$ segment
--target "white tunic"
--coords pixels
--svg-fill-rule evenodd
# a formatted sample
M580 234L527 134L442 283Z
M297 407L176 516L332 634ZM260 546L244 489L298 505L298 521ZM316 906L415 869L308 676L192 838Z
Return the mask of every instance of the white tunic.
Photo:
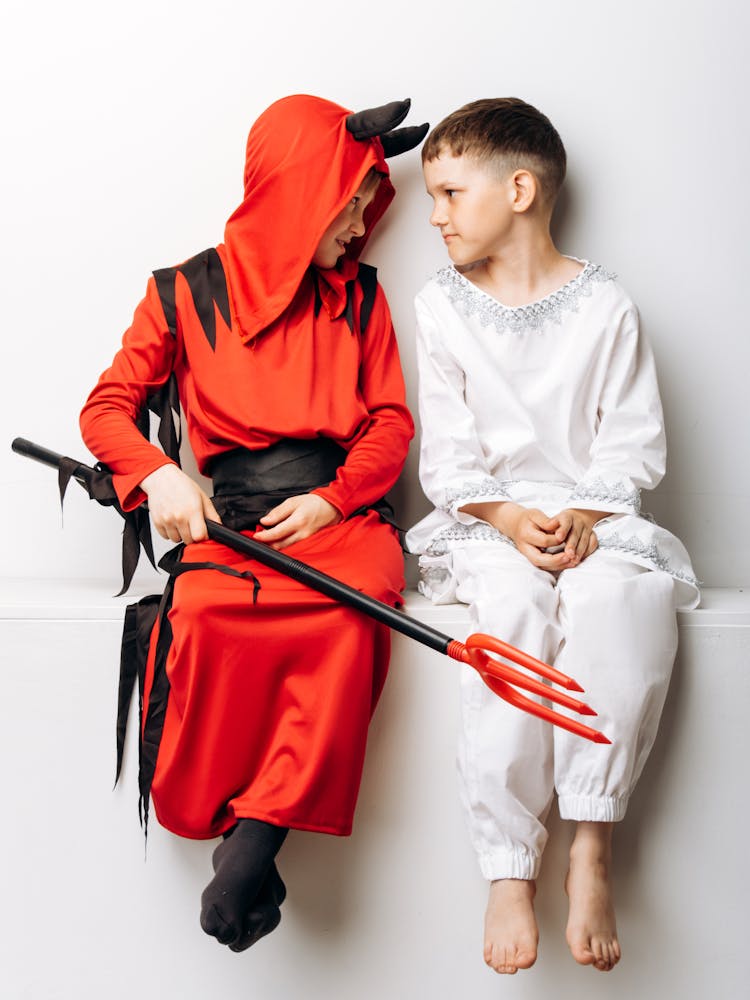
M466 503L507 500L543 510L549 517L571 507L610 512L594 526L600 548L630 562L669 573L677 582L678 607L695 607L700 596L689 557L681 541L641 512L641 490L654 488L664 475L666 452L662 412L652 352L640 331L637 309L613 277L600 266L586 261L582 271L561 289L530 305L510 309L474 285L452 265L440 270L417 297L421 434L420 483L436 509L407 533L407 548L422 555L420 589L436 603L456 600L444 555L455 548L513 543L487 523L458 509Z

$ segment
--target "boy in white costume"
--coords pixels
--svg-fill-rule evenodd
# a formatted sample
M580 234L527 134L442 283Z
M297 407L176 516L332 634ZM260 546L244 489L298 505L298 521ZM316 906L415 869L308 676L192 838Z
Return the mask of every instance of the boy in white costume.
M484 960L498 972L514 973L536 961L538 935L532 900L547 833L543 824L556 791L561 817L577 822L565 887L569 898L567 941L576 961L609 971L620 958L609 872L613 823L621 819L655 737L677 646L676 609L696 606L699 593L688 555L680 541L640 512L640 490L654 487L665 473L665 436L652 352L640 334L637 310L614 278L599 265L559 254L548 227L567 164L563 144L547 118L517 98L475 101L449 116L429 135L422 152L427 191L435 202L430 222L440 229L453 264L439 271L417 297L421 435L420 480L435 510L406 535L409 550L420 553L421 590L436 603L465 602L476 631L490 632L577 677L599 715L597 725L612 741L611 747L591 743L507 706L468 668L462 677L461 791L482 873L491 883L485 922Z

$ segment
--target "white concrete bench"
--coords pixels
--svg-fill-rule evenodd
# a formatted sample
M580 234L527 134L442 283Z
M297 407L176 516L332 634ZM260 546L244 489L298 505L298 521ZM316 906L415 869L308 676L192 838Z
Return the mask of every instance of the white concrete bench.
M481 931L486 888L476 869L457 799L454 764L458 666L448 659L396 635L389 682L372 726L365 776L353 838L291 833L279 859L290 890L280 930L249 952L237 957L202 934L197 921L199 895L210 874L210 844L180 840L151 825L146 863L136 810L136 763L132 738L122 786L112 793L115 702L121 620L126 598L111 598L112 582L0 580L2 822L1 826L0 996L8 1000L196 1000L219 996L271 1000L387 1000L553 997L558 1000L676 996L686 1000L745 996L745 907L750 887L744 766L750 754L746 714L750 689L750 592L708 589L701 609L680 615L680 653L660 735L627 817L617 832L615 873L624 960L609 978L575 965L564 943L565 903L562 888L570 829L555 819L537 896L541 938L540 957L534 969L502 982L481 963ZM434 607L410 592L405 610L458 639L468 631L465 607Z

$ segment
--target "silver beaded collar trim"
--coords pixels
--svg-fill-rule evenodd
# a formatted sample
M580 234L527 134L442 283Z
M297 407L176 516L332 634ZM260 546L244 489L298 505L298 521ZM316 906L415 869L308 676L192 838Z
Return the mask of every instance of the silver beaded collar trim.
M700 583L693 574L674 568L670 562L660 551L655 543L648 543L633 537L624 539L619 533L613 533L599 541L599 547L603 550L613 550L640 558L652 565L656 569L664 571L674 578L697 587Z
M559 323L565 313L577 311L581 298L591 295L595 284L612 279L616 277L599 265L586 261L583 270L558 290L535 302L517 307L505 306L490 295L477 287L451 265L441 269L436 275L436 280L448 297L467 317L476 316L482 326L492 325L499 331L508 331L519 334L531 331L538 331L548 323Z
M604 503L622 504L630 507L638 515L641 509L641 491L635 488L630 489L622 480L608 485L602 478L598 477L593 480L579 484L570 495L568 503L573 505L577 502L594 501Z

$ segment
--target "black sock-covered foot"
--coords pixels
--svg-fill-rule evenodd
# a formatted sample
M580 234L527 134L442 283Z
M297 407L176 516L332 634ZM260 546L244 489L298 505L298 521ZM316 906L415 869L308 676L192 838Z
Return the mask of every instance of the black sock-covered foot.
M281 877L275 862L273 862L267 874L260 891L257 899L258 903L271 903L280 908L286 897L286 887Z
M245 918L243 931L237 940L228 946L231 951L238 953L245 951L274 930L279 925L281 918L280 908L271 903L266 904L256 904L253 909Z
M237 941L229 945L230 949L235 952L242 952L258 942L263 937L275 930L281 919L280 907L286 896L286 888L275 864L273 862L250 912L246 915L243 933Z
M214 877L202 894L201 925L205 932L225 944L236 945L244 935L248 917L270 870L275 856L287 834L287 829L252 819L242 819L227 838L215 850L213 856Z

